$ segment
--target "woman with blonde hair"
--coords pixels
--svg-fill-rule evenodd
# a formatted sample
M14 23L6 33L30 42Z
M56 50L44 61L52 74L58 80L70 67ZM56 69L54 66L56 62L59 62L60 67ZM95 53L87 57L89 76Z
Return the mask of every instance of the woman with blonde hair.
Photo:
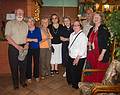
M41 35L41 31L39 27L36 27L34 18L32 17L27 17L26 19L29 29L27 37L27 43L29 43L29 46L27 58L27 66L26 75L28 83L31 83L32 75L32 58L33 56L34 65L33 76L38 83L39 81L39 54L40 56L39 52L40 52L39 44L42 39Z
M88 45L89 49L86 62L87 62L87 66L88 64L90 68L95 69L107 69L107 68L109 65L109 53L110 55L109 46L109 42L108 44L109 40L110 34L108 31L108 28L104 25L103 20L104 22L104 15L98 12L97 11L94 15L93 19L94 25L90 30L89 34L88 35L88 40L89 38ZM88 74L86 74L86 76L84 77L84 81L91 82L102 82L105 72L92 72Z
M49 22L48 18L42 18L41 21L41 25L40 25L42 37L42 40L40 44L40 56L41 70L41 79L45 79L46 75L50 75L50 65L51 51L51 41L52 37L50 33L48 27L47 29L48 25L48 20Z

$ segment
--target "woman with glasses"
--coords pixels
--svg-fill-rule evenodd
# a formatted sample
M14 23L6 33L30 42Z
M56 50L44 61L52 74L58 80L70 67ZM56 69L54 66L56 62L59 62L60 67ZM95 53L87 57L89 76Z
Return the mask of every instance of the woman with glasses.
M66 73L67 77L67 80L68 78L69 82L68 84L72 85L73 88L78 89L78 82L82 81L81 80L81 77L82 71L84 64L87 54L87 44L88 40L86 36L85 35L82 30L82 26L79 21L75 21L73 25L73 28L74 32L70 34L69 46L68 47L69 53L69 57L68 64L66 69L67 75Z

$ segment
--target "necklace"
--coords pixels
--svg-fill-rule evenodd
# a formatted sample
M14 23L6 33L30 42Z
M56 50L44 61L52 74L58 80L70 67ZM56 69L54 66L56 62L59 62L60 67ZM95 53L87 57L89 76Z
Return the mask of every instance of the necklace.
M58 28L60 27L56 28L53 26L52 25L52 30L55 35L58 34Z

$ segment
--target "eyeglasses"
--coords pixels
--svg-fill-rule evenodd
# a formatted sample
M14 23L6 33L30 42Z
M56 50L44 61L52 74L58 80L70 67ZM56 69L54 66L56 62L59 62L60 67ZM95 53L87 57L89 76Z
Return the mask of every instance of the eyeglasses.
M73 27L77 27L81 25L73 25Z

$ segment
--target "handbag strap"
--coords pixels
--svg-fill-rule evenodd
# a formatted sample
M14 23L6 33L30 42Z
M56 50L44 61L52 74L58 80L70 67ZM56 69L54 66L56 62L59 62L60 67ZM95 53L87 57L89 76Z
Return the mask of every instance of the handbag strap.
M71 48L71 47L75 41L78 36L78 35L83 31L79 32L71 44L69 48Z

